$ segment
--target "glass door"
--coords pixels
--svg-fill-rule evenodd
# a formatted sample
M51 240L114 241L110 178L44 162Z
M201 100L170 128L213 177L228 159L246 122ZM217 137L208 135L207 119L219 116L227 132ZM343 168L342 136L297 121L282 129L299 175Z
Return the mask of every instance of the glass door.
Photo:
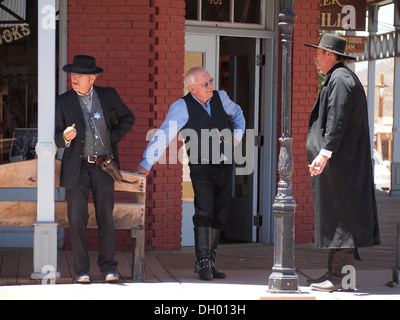
M221 39L221 89L225 89L232 100L241 106L246 120L246 132L236 151L245 160L240 160L236 157L233 184L233 191L229 216L226 226L226 238L240 241L253 242L257 242L257 224L255 224L257 213L258 187L258 148L255 144L255 137L259 130L259 85L260 69L257 65L257 58L260 52L260 40L252 38L225 37Z

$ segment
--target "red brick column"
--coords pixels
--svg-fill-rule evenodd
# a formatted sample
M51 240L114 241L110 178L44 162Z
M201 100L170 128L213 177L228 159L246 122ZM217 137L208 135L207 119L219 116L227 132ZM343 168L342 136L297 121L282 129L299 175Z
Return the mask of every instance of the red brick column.
M185 35L185 0L170 1L160 0L154 0L156 25L154 34L155 38L155 73L154 77L155 85L154 91L155 101L153 108L155 116L150 122L151 126L155 128L159 127L163 121L171 104L183 96ZM177 159L175 147L167 151L167 164L155 164L148 180L149 186L147 196L148 218L151 223L151 228L146 229L149 237L148 244L153 250L177 250L181 248L182 208L182 166ZM169 159L173 159L176 164L169 163Z
M319 24L319 16L320 0L301 0L295 2L295 12L297 16L295 23L293 42L293 61L292 110L292 136L294 140L293 149L293 157L295 165L295 170L293 176L293 180L294 194L297 205L296 210L296 243L308 243L314 241L313 199L309 174L307 164L306 145L309 117L318 93L318 78L314 61L315 51L310 48L304 46L304 43L317 43Z

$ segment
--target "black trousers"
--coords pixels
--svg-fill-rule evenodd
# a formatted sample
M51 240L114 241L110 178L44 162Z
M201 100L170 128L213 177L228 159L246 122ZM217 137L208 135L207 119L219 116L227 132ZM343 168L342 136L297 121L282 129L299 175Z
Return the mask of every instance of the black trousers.
M100 248L98 260L98 265L102 273L115 272L118 264L114 258L115 254L115 232L113 218L112 214L114 205L114 181L110 175L94 164L82 161L80 176L76 187L67 190L68 194L68 215L71 231L71 240L75 271L77 276L88 274L90 265L87 247L88 247L87 228L88 220L89 216L88 211L88 201L90 189L92 190L98 228L100 244Z
M220 165L194 164L190 164L190 175L194 191L194 200L195 212L193 219L194 227L211 227L215 229L221 229L222 223L227 220L229 211L229 203L232 196L232 184L233 166L224 164Z

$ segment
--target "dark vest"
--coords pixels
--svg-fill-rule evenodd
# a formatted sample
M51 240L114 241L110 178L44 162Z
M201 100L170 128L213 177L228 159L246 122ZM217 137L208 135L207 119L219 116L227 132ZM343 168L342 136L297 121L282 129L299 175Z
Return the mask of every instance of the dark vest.
M219 164L221 160L221 153L226 157L225 163L232 163L233 144L232 129L230 118L224 109L218 92L215 90L213 96L210 102L211 113L211 117L199 102L195 100L190 93L183 97L186 103L189 115L189 119L185 126L182 128L181 133L184 138L190 164Z
M105 122L105 120L99 97L98 97L97 93L94 89L91 110L89 111L80 98L79 98L82 109L85 121L85 140L83 156L88 156L97 155L100 156L106 156L111 154L112 150L110 142L110 135L109 130Z

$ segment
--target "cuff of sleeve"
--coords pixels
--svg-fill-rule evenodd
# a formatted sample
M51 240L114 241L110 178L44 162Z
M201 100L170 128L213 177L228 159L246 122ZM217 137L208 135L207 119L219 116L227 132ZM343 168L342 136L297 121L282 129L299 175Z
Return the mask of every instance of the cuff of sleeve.
M146 159L143 159L143 160L139 165L146 169L146 170L151 171L153 164L149 163Z
M239 143L242 139L244 134L243 130L239 129L234 129L233 136Z
M327 158L331 158L332 154L332 151L330 151L325 149L321 149L319 155L329 157Z
M71 141L68 141L64 139L65 143L65 147L68 148L70 147L71 143Z

